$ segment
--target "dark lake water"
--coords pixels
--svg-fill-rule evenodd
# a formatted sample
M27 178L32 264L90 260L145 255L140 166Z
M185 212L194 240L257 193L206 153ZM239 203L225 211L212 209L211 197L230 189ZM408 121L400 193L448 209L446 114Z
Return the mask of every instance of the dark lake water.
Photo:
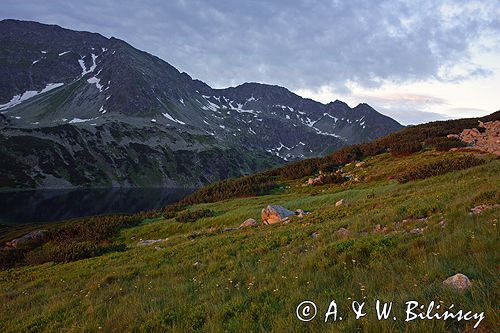
M18 224L52 222L71 218L113 213L133 213L162 207L179 200L193 192L193 189L167 188L112 188L110 189L55 189L0 193L0 223L7 224Z

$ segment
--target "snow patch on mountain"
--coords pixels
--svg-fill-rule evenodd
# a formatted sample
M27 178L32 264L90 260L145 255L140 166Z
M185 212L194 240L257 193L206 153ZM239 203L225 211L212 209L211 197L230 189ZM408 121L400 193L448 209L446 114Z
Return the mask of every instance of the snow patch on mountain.
M168 119L174 122L178 123L182 125L185 125L185 123L179 120L174 118L169 114L166 112L161 114L163 115L163 116Z
M100 79L95 76L94 76L86 80L90 84L95 84L96 88L101 92L103 87L100 83Z
M82 77L87 74L94 71L97 66L96 63L96 59L99 57L92 53L91 55L92 59L92 63L91 67L87 70L84 60L85 56L78 60L79 63L82 69L81 77L82 75Z
M15 95L8 103L0 105L0 110L5 110L10 108L23 102L24 101L29 99L40 94L44 93L61 86L65 84L63 83L48 83L47 86L40 91L27 91L19 95Z
M100 117L96 117L94 118L85 119L77 118L73 118L73 119L69 121L69 124L81 123L90 121L98 119Z

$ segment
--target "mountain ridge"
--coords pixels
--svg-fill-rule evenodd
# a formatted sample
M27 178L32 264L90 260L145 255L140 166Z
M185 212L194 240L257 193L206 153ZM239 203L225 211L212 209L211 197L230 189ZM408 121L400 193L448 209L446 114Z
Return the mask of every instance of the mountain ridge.
M62 126L67 135L49 137L57 143L75 141L65 125L75 126L88 139L94 141L99 150L111 154L97 158L106 162L101 168L116 170L117 160L129 165L138 153L130 144L135 143L147 146L156 161L152 170L165 168L163 147L158 146L160 142L172 150L171 162L176 164L179 151L189 151L198 154L203 151L240 149L246 157L241 162L244 168L233 166L228 174L239 175L261 171L250 166L259 165L266 168L303 158L323 155L349 144L368 141L402 128L396 121L379 113L368 105L361 104L353 108L340 101L325 104L302 97L281 86L250 82L222 89L215 89L183 72L158 57L137 49L126 42L113 37L107 38L97 33L77 32L52 25L3 19L0 26L0 111L8 120L3 122L3 141L22 135L31 135L31 144L48 139L46 129ZM146 183L114 177L117 173L110 172L105 184L116 186L170 184L172 179L164 173L159 179L149 177ZM33 151L27 161L19 149L6 146L1 153L4 158L26 165L30 164L29 160L39 159ZM55 176L35 172L39 161L32 166L27 166L27 178L33 178L36 173L40 181L30 182L38 186L45 186L45 178ZM178 184L205 184L208 180L201 171L195 174L188 172L189 176ZM52 161L60 159L61 165L71 164L68 160L47 152ZM104 184L91 176L84 184ZM113 140L107 142L100 140L97 133L105 134ZM123 153L108 152L110 142ZM106 131L129 132L128 138ZM77 150L90 150L83 141ZM221 153L221 158L231 165L230 158ZM149 131L157 134L156 138L144 133ZM176 137L171 142L161 137ZM66 144L65 151L75 151ZM19 185L15 178L12 174L8 177ZM261 162L255 161L257 155Z

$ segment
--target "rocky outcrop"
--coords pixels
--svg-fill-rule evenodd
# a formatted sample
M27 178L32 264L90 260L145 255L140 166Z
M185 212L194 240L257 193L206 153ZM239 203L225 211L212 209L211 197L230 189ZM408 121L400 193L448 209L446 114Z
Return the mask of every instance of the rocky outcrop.
M471 283L469 279L466 275L459 273L456 274L446 279L443 283L444 286L454 289L458 291L463 291L471 287Z
M500 155L500 121L496 121L484 122L479 121L479 125L478 128L467 129L463 130L461 134L457 135L453 134L448 135L449 138L458 138L467 143L474 148L483 151L498 155Z
M49 234L48 230L37 230L27 234L23 236L12 240L6 243L7 246L19 249L23 249L32 248L37 246L41 244L48 239Z
M273 224L281 222L290 217L295 215L295 213L281 206L275 205L268 205L266 208L262 209L261 216L264 224L268 225L269 224Z

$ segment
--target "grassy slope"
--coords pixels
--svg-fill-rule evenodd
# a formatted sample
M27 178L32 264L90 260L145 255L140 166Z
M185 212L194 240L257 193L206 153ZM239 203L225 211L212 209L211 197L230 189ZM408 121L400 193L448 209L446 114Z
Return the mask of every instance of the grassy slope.
M409 165L441 158L448 153L426 152L396 159L387 154L369 158L361 169L351 166L343 168L366 177L362 183L302 188L301 181L292 181L289 188L270 195L199 205L189 209L210 208L217 216L183 224L170 220L146 220L140 226L123 230L119 238L131 246L127 251L65 264L46 264L0 272L0 331L96 331L101 327L103 331L186 332L196 329L213 332L255 331L298 332L334 331L399 332L464 331L465 323L437 321L416 321L404 324L403 303L409 299L427 303L433 300L475 311L485 311L486 318L480 325L485 331L498 329L500 308L498 264L499 258L498 208L473 217L468 214L468 209L477 204L498 200L500 189L500 160L493 158L485 165L424 180L400 184L386 178ZM375 299L398 302L397 321L376 321L373 311L364 319L355 321L352 315L344 316L344 321L324 323L322 317L331 299L336 299L342 309L346 310L351 299L367 301L371 310ZM268 204L279 204L291 209L303 208L313 213L302 219L295 218L292 223L219 233L225 226L236 226L248 217L259 219L261 209ZM441 281L459 271L473 280L473 289L462 295L444 289ZM319 308L318 318L308 323L300 323L295 316L295 305L306 299L314 300ZM169 238L159 246L136 247L131 235L145 239ZM429 216L427 223L414 221L401 225L394 224L402 219ZM350 238L341 238L335 233L342 226L353 232ZM428 225L423 235L410 234L408 230ZM376 224L389 228L384 236L373 231ZM346 207L335 208L335 202L343 197L350 204ZM444 218L447 222L445 229L437 224ZM316 238L309 236L314 232L320 233Z

